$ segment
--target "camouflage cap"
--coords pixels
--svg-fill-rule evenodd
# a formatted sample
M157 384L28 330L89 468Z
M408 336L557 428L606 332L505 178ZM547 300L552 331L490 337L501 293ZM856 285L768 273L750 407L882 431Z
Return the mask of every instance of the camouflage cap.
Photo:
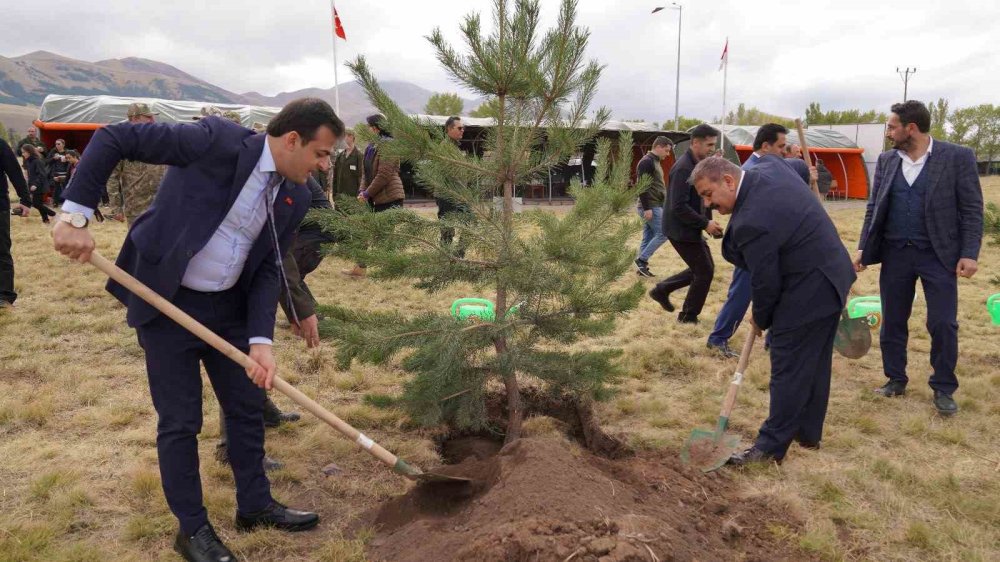
M127 117L130 118L141 116L147 116L151 117L159 114L159 112L152 112L148 104L136 102L129 105L127 112Z
M194 120L199 120L205 117L212 116L216 116L230 121L236 124L242 124L242 119L239 113L234 110L226 110L224 111L218 107L213 105L206 105L201 108L200 114L193 117Z

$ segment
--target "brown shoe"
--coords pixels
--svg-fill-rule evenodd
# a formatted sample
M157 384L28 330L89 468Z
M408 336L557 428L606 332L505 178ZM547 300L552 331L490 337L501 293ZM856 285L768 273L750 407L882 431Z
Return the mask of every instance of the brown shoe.
M351 277L358 278L362 278L366 276L366 268L358 265L356 265L351 269L340 270L342 274Z

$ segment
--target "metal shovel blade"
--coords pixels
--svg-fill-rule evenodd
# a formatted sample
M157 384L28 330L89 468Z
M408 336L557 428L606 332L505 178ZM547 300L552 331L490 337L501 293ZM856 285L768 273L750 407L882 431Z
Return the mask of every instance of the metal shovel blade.
M714 430L694 429L685 444L681 452L681 460L685 465L692 466L706 472L715 470L723 466L733 453L739 449L740 443L740 436L731 434L723 434L720 439Z
M845 310L838 324L834 342L834 349L843 356L852 359L857 359L866 355L872 345L871 331L866 318L849 318Z
M437 472L424 471L407 463L401 459L398 459L393 467L394 472L421 484L443 483L460 484L469 484L475 481L469 478L457 476L453 476Z

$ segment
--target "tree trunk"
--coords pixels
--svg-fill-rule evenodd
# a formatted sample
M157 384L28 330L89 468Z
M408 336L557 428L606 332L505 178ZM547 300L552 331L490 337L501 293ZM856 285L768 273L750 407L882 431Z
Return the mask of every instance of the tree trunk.
M512 371L503 375L503 380L506 392L508 416L508 423L504 443L510 443L520 438L523 419L523 404L516 373ZM494 341L497 354L501 355L507 351L507 343L505 337L501 337Z

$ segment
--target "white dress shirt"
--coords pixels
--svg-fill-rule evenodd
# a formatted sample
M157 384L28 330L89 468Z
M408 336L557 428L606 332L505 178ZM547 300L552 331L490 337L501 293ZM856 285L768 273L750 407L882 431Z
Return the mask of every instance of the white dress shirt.
M218 228L205 246L190 260L181 283L183 287L202 292L220 292L232 288L239 280L251 249L262 232L267 220L267 204L273 204L273 199L265 203L265 194L267 183L276 169L269 143L265 141L260 159L241 190L234 203ZM249 337L249 344L272 344L272 340L264 337Z
M916 161L912 160L906 152L902 150L896 150L900 156L902 161L901 163L902 173L908 185L912 185L922 170L933 148L933 138L931 138L926 152L919 158Z

